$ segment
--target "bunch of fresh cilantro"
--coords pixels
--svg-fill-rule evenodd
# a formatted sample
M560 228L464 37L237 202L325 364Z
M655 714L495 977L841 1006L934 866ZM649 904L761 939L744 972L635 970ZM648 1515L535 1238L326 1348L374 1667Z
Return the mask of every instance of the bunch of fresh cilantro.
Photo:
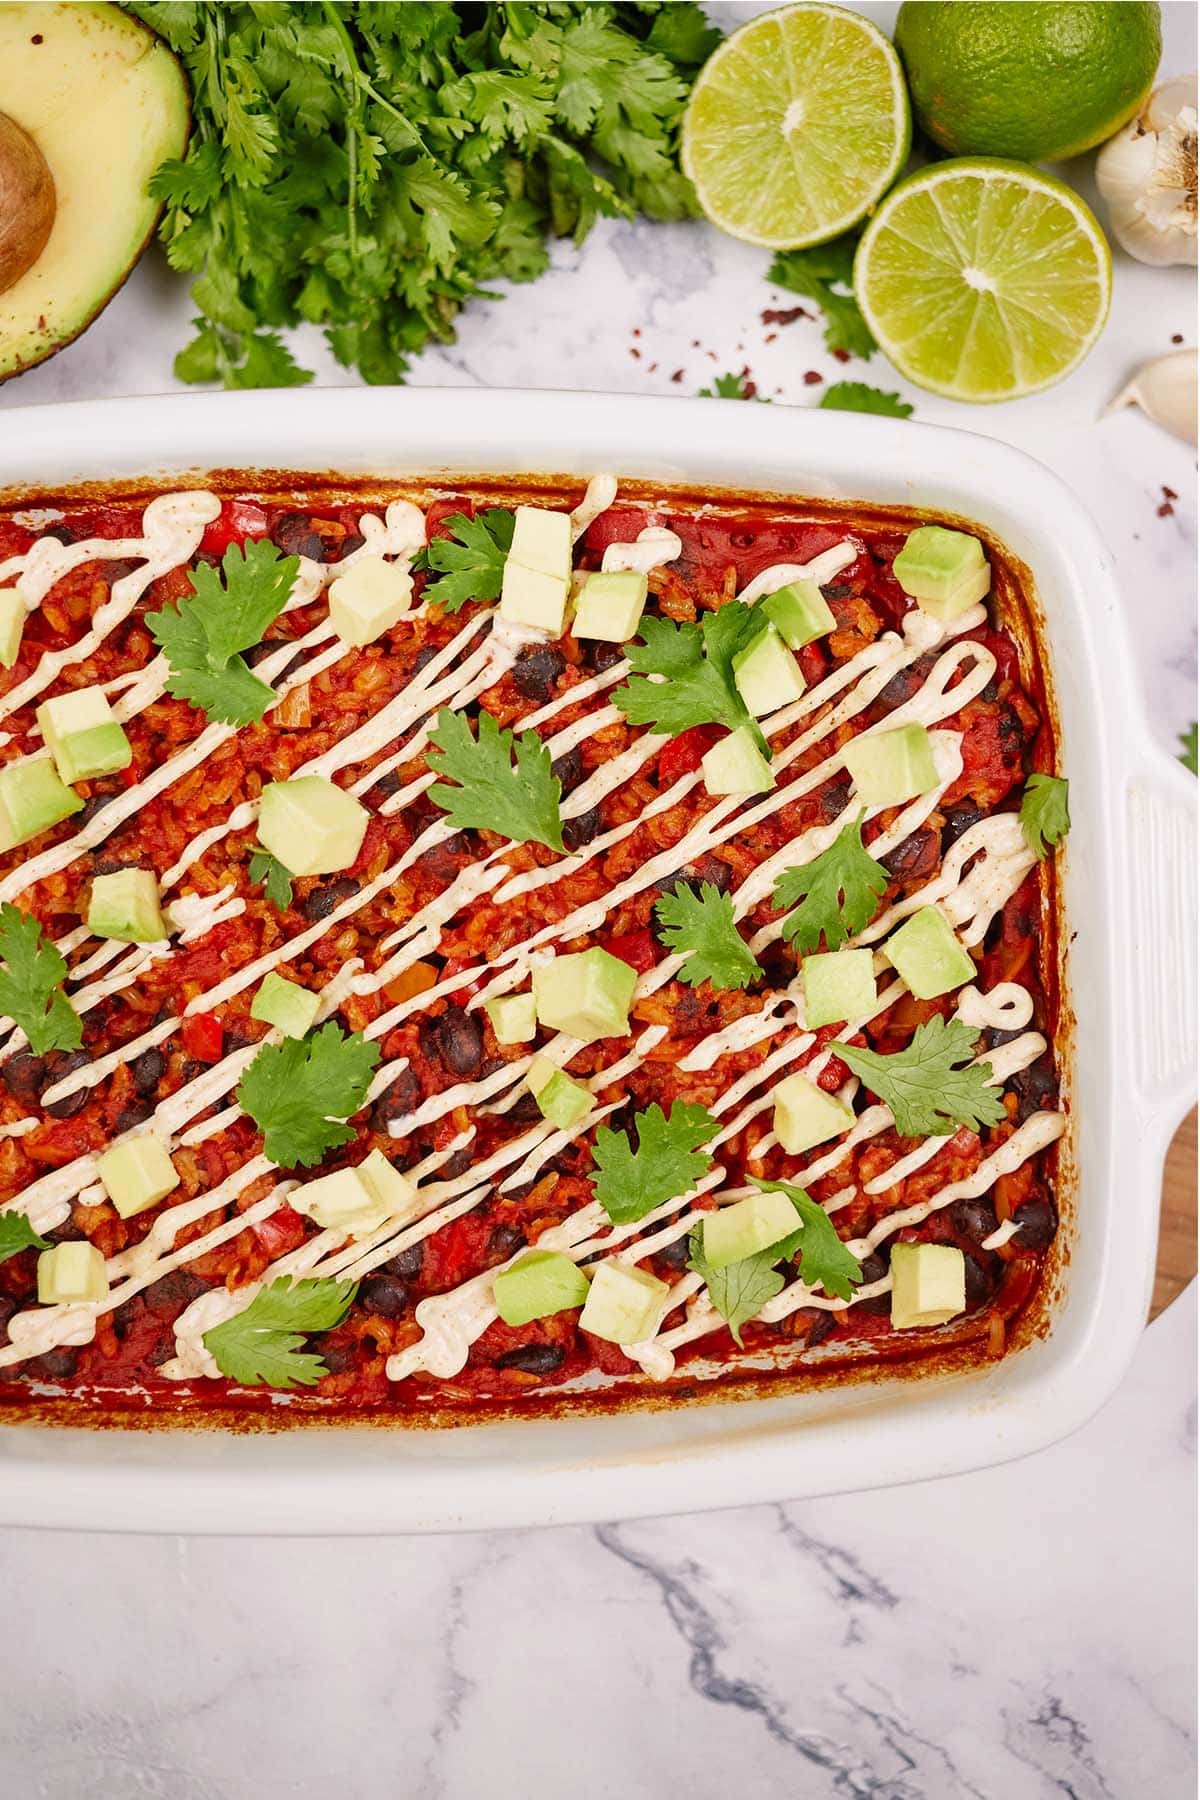
M162 164L151 190L167 204L159 232L173 268L195 274L196 335L175 360L179 379L238 387L294 385L311 379L282 342L278 329L306 321L322 325L337 360L373 383L395 383L429 340L453 341L456 312L497 278L530 281L548 266L547 235L584 237L599 215L687 216L695 206L677 161L679 127L691 80L719 37L690 0L673 3L432 4L422 0L309 0L309 4L203 4L198 0L144 0L128 7L168 41L190 74L195 125L186 157Z

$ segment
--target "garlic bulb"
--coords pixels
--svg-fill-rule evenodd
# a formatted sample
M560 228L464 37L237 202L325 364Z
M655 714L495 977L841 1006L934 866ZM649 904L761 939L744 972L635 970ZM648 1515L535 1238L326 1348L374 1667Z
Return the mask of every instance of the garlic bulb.
M1101 149L1096 164L1096 180L1101 194L1108 203L1110 224L1118 241L1132 256L1149 264L1197 263L1197 77L1178 77L1155 90L1136 117Z
M1131 404L1138 406L1149 418L1180 438L1195 444L1197 440L1197 351L1182 350L1159 357L1145 364L1105 410L1110 413Z

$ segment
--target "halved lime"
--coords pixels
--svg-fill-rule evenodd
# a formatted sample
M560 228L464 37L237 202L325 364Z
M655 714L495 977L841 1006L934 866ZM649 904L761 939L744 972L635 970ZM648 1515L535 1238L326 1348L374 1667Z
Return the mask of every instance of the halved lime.
M854 290L860 308L883 351L912 382L948 397L975 402L1001 401L1036 392L1062 379L1086 356L1102 329L1111 299L1111 261L1107 242L1095 217L1076 193L1059 180L1022 163L979 157L944 161L907 178L886 198L863 234L854 262Z
M688 104L682 131L682 161L707 218L735 237L771 248L797 248L829 240L861 220L895 179L908 154L912 131L907 92L898 56L887 38L868 20L839 6L809 1L754 18L725 39L702 69Z

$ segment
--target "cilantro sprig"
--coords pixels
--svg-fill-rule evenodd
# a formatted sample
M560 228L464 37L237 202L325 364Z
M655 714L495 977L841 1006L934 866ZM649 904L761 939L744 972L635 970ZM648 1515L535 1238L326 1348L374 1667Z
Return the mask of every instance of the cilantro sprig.
M470 518L459 512L444 520L450 537L434 537L414 561L414 567L441 572L439 579L426 583L423 596L448 613L456 613L471 601L492 601L500 596L505 561L513 539L515 514L506 508L488 508Z
M773 1247L719 1269L711 1268L704 1256L702 1223L690 1233L688 1268L702 1277L714 1308L727 1323L736 1343L743 1346L741 1327L756 1316L785 1286L785 1277L775 1265L780 1258Z
M357 1291L357 1283L329 1278L304 1279L294 1283L285 1274L261 1289L245 1309L206 1331L201 1339L224 1376L244 1386L265 1385L281 1389L315 1385L327 1372L327 1365L318 1354L302 1352L306 1334L334 1329L344 1321Z
M743 602L731 601L705 616L700 626L647 615L641 623L641 643L630 644L625 652L636 674L613 692L613 701L631 723L650 727L673 737L697 725L714 724L748 729L762 751L768 748L757 721L751 716L735 684L732 665L735 655L761 628L762 618Z
M307 1039L289 1038L279 1045L263 1047L244 1073L236 1093L237 1103L263 1132L265 1155L282 1168L318 1164L328 1150L353 1140L355 1132L343 1122L361 1107L381 1051L358 1033L345 1034L335 1022L328 1022Z
M820 409L845 410L900 419L908 419L914 411L912 404L902 400L898 393L885 391L866 383L855 381L842 381L831 384L825 391L819 403Z
M1181 746L1177 759L1195 775L1200 773L1200 743L1198 743L1198 725L1194 721L1187 730L1178 734L1178 740Z
M293 891L293 877L290 871L271 853L257 843L252 848L248 871L251 884L256 886L262 884L267 898L278 910L283 911L291 906Z
M737 1344L742 1345L741 1328L784 1288L786 1277L778 1265L799 1259L799 1274L809 1287L821 1286L829 1296L849 1301L854 1286L862 1279L861 1265L841 1240L829 1215L800 1187L782 1182L757 1181L755 1185L764 1191L778 1191L788 1195L798 1215L798 1227L777 1244L716 1270L704 1256L703 1223L696 1225L689 1237L689 1268L702 1276L713 1306L726 1321Z
M739 373L728 372L716 375L712 387L703 387L697 391L699 397L711 397L771 403L766 397L758 393L754 383L745 372Z
M810 248L777 252L766 277L773 284L798 293L817 302L825 316L824 342L831 351L841 351L867 360L878 348L855 299L852 289L853 264L858 234L853 233Z
M69 971L66 962L54 944L45 939L38 921L7 902L0 907L0 1011L23 1030L33 1052L40 1055L51 1049L75 1049L83 1042L81 1021L61 989Z
M1000 1124L1006 1116L1000 1091L994 1086L991 1064L971 1062L980 1035L960 1020L947 1021L938 1014L919 1026L906 1049L886 1055L837 1041L828 1046L892 1112L897 1132L904 1137L945 1135L961 1124L973 1129Z
M460 828L490 830L518 843L536 842L560 852L564 850L560 810L561 784L553 773L550 754L535 730L524 731L515 741L512 731L500 728L494 716L481 710L476 737L463 715L444 708L430 737L437 750L427 754L427 764L436 775L460 784L452 787L442 778L428 790L428 797Z
M783 871L775 882L774 903L777 908L794 908L780 925L783 937L802 955L818 950L823 935L828 951L834 951L869 923L888 884L888 873L865 849L862 838L863 812L857 818L843 827L831 845L808 864Z
M18 1211L0 1211L0 1263L28 1248L46 1249L50 1247L49 1241L38 1234L25 1214Z
M1050 850L1064 838L1070 827L1069 804L1069 782L1064 778L1035 772L1027 780L1018 816L1027 843L1039 860L1044 860Z
M702 883L698 892L683 881L656 903L655 911L662 928L663 940L671 951L687 956L677 978L693 987L708 982L719 991L745 988L762 975L762 969L737 928L732 897L710 883Z
M144 620L171 667L167 691L201 711L211 720L242 727L260 720L277 697L273 689L253 674L241 653L258 644L287 601L300 564L297 556L284 556L274 544L265 539L227 546L220 573L201 563L190 574L194 594Z
M717 1133L717 1122L704 1106L675 1101L666 1116L656 1103L638 1113L633 1123L638 1145L634 1150L626 1134L601 1125L596 1131L592 1155L597 1175L592 1179L595 1196L615 1224L637 1222L658 1206L689 1191L712 1165L712 1154L699 1148Z

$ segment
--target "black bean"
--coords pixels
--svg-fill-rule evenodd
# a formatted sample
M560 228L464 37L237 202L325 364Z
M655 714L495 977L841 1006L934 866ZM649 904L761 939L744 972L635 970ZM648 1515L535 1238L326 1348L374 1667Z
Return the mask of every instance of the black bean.
M776 940L764 947L758 957L769 987L781 989L789 985L796 975L798 963L795 954L780 941Z
M327 1375L341 1375L357 1367L356 1345L352 1342L323 1345L319 1346Z
M416 1242L397 1253L382 1267L407 1280L414 1280L419 1277L423 1266L424 1252L424 1242Z
M688 1235L684 1234L661 1248L657 1253L658 1258L670 1268L678 1270L686 1267L690 1253Z
M993 677L985 685L980 694L981 700L988 703L993 703L999 698L999 689L997 681Z
M391 1085L375 1102L371 1111L372 1129L386 1133L389 1124L395 1119L401 1118L414 1111L420 1103L423 1092L419 1079L412 1068L406 1068L399 1073Z
M91 822L101 810L118 797L114 794L97 793L89 796L76 818L77 829L81 829Z
M666 876L659 878L652 885L661 893L672 893L681 883L697 894L703 884L715 885L722 894L730 889L733 879L733 871L725 860L713 854L706 853Z
M986 1262L968 1254L964 1259L965 1291L966 1312L974 1312L990 1300L995 1290L1000 1259L989 1255Z
M922 879L931 874L938 864L940 849L938 834L931 829L921 829L910 834L897 847L882 858L882 866L896 879L900 881Z
M526 1242L525 1236L518 1226L508 1223L501 1223L491 1230L487 1246L488 1254L507 1259Z
M135 868L139 866L135 859L124 859L107 856L94 856L90 870L93 876L106 875L119 872L127 868Z
M821 591L827 599L842 599L850 596L854 592L852 584L840 582L832 582L822 587Z
M336 560L344 560L362 548L366 542L364 536L357 532L351 532L342 540Z
M524 652L518 659L512 670L515 687L525 698L538 702L545 702L550 698L556 682L566 666L564 655L555 646L546 644Z
M565 820L563 824L563 840L568 850L575 851L587 845L601 832L603 823L600 806L595 806L578 815Z
M523 1091L507 1112L507 1117L514 1123L526 1124L542 1117L535 1095L530 1091Z
M823 818L827 823L838 817L845 809L849 799L851 784L849 778L829 782L820 790L819 801Z
M984 816L981 808L972 800L967 799L958 802L947 810L941 838L943 852L947 851L961 836Z
M1043 1249L1052 1242L1057 1230L1058 1219L1055 1207L1047 1197L1030 1199L1013 1212L1013 1218L1019 1227L1012 1240L1022 1248L1029 1249Z
M41 537L53 539L64 545L70 545L77 541L77 534L69 525L62 523L49 526L41 533Z
M424 644L418 652L413 664L412 674L416 674L423 670L433 659L438 653L439 649L437 644Z
M862 1285L872 1284L884 1278L888 1271L888 1263L882 1254L875 1252L861 1259ZM857 1310L874 1315L881 1315L889 1313L891 1309L891 1293L885 1292L857 1303Z
M201 1294L208 1290L210 1285L184 1267L169 1272L146 1290L145 1296L148 1309L154 1317L171 1322Z
M579 746L574 746L552 762L552 773L558 780L564 794L571 792L585 778L585 771L582 752Z
M565 1359L565 1351L561 1346L548 1344L530 1344L516 1347L504 1353L495 1360L494 1367L499 1370L516 1370L534 1375L546 1375L557 1369Z
M954 1230L974 1244L980 1244L997 1229L998 1221L992 1203L984 1197L963 1197L954 1202L950 1211L950 1217Z
M87 1104L90 1090L86 1085L82 1085L46 1106L45 1111L52 1117L63 1120L73 1117ZM57 1052L51 1056L51 1086L89 1063L90 1058L87 1052L81 1049L60 1057Z
M445 1162L439 1165L437 1174L440 1179L451 1180L465 1173L472 1163L472 1152L469 1146L463 1146L455 1150Z
M398 770L391 770L382 775L373 787L373 793L380 798L385 798L398 791L402 784L402 778Z
M20 1372L26 1379L57 1381L68 1380L76 1374L79 1359L77 1351L68 1347L59 1347L50 1350L24 1364Z
M404 1281L397 1275L377 1270L361 1282L358 1292L358 1299L366 1311L392 1320L402 1316L408 1304L408 1290Z
M30 1104L38 1098L48 1079L48 1073L45 1059L28 1051L18 1051L6 1060L0 1070L0 1076L11 1096Z
M325 557L325 548L323 540L312 528L308 515L300 512L292 512L282 516L272 529L271 536L273 542L288 555L304 556L316 561L323 561Z
M588 668L597 673L602 673L613 667L623 659L625 653L623 646L600 640L585 640L584 649L584 659Z
M307 922L314 923L326 918L339 906L358 892L361 884L352 877L343 876L333 881L324 883L312 889L298 904L298 909Z
M805 1347L811 1349L827 1339L835 1329L836 1321L834 1314L829 1310L817 1310L808 1331Z
M103 561L103 576L110 586L123 579L142 567L145 560L142 556L126 559L114 559Z
M137 1126L145 1122L154 1112L154 1102L149 1099L138 1099L131 1102L119 1111L115 1123L115 1131L119 1134L132 1130Z
M1018 1098L1017 1119L1022 1124L1036 1111L1053 1109L1058 1093L1058 1085L1052 1059L1047 1052L1027 1069L1017 1071L1010 1079L1010 1084Z

